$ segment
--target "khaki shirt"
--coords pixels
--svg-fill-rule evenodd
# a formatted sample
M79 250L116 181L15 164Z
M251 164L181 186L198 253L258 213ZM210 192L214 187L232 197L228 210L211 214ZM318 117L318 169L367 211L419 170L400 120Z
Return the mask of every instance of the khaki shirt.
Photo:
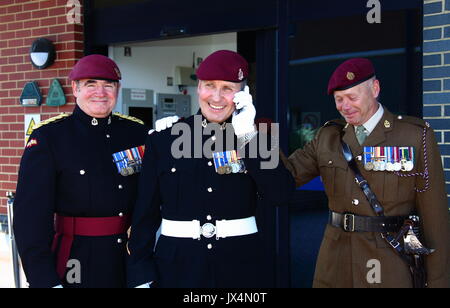
M383 117L362 145L358 144L353 125L345 125L343 139L350 147L354 156L363 155L363 146L413 146L415 150L415 163L413 171L404 174L423 173L425 168L424 145L425 139L429 179L429 189L419 194L414 188L423 189L426 183L422 176L400 177L393 172L383 171L366 171L363 166L363 161L357 161L358 167L384 208L386 216L408 215L415 212L421 217L423 245L437 250L425 258L429 287L448 287L450 264L449 260L450 242L449 220L444 175L439 151L433 131L423 120L407 116L397 117L385 109ZM327 225L317 261L313 287L412 287L412 280L407 266L402 260L378 233L348 233L339 228ZM315 177L321 176L329 202L329 210L341 213L352 213L363 216L376 216L360 188L355 182L353 174L342 154L341 139L341 130L346 123L342 120L336 120L320 129L314 140L301 149L294 152L288 159L282 157L283 161L294 177L298 186L306 183ZM379 260L381 267L381 283L369 283L367 277L372 268L370 260Z

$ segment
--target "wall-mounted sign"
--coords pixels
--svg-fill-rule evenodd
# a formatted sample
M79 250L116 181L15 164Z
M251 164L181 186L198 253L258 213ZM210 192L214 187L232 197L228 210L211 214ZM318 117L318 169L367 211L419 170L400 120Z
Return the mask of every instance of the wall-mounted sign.
M41 115L39 114L25 114L24 129L25 137L24 135L25 143L26 145L28 142L28 140L35 126L40 123L41 119Z
M66 104L66 98L63 90L60 84L57 79L54 79L51 84L46 102L47 107L48 106L52 106L56 107L58 106L62 106Z
M38 106L41 104L42 100L42 96L40 92L40 90L37 83L33 81L34 82L27 82L22 92L20 99L21 104L24 106Z
M43 38L39 38L33 42L30 51L30 58L33 65L38 69L44 69L53 64L56 57L55 48L52 42L47 39Z

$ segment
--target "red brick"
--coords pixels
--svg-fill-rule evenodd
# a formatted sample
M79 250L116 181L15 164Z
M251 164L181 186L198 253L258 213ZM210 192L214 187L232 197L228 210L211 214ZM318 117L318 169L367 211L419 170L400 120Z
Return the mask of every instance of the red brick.
M17 184L15 183L7 182L3 182L1 186L2 186L3 189L10 190L15 190ZM13 173L17 173L18 171L18 167L12 166L6 166L8 167L7 169L12 171L8 171L8 172ZM4 168L3 166L2 170Z
M0 157L0 165L10 164L10 158L6 157ZM9 141L6 142L9 144Z
M16 15L16 20L19 21L23 21L31 19L31 12L27 12L25 11L24 13L20 13Z
M20 138L22 138L21 133L23 132L24 128L23 122L22 124L10 124L10 129L11 131L20 132L19 137ZM25 107L28 108L34 108L32 107ZM37 113L39 112L34 112Z
M22 93L22 89L15 89L13 90L9 90L9 97L15 98L19 99Z
M23 22L21 21L19 22L9 23L8 26L8 31L21 30L23 29Z
M10 82L4 82L0 84L1 89L7 90L6 89L10 90L8 89L15 89L17 85L17 84L14 80L13 82L9 81Z
M31 2L33 3L24 4L24 11L35 11L39 9L39 2L35 1Z
M35 19L44 18L49 16L49 14L48 10L39 10L37 11L33 11L32 14L32 18Z
M10 147L15 148L22 148L24 145L24 141L22 140L18 141L20 140L14 140L10 141Z
M9 14L17 13L22 12L23 6L24 5L15 5L8 7L7 12Z
M2 149L1 151L1 155L4 156L10 157L12 156L16 156L16 150L14 149Z
M18 175L16 174L12 175L9 175L9 181L13 183L16 183L18 180Z
M55 34L62 33L66 32L65 26L64 25L60 25L58 26L54 26L49 28L49 33Z
M9 175L3 174L0 173L0 182L4 182L9 180Z
M11 81L15 80L13 81L23 80L24 78L24 73L15 73L13 74L9 74L9 80Z
M39 27L39 20L32 20L28 21L25 21L24 24L24 28L27 29L38 27Z
M18 72L22 72L31 71L33 69L33 65L28 63L24 64L17 65L17 70Z
M19 157L15 157L9 158L9 162L10 160L9 164L14 165L19 165L20 163L20 157L23 155L19 155ZM26 146L24 145L25 141L23 139L21 147L22 147Z
M2 23L7 24L5 23L10 23L15 21L15 16L17 15L13 14L9 14L7 15L3 15L2 18Z
M4 115L0 116L0 121L4 123L15 123L17 121L17 117L14 115Z
M25 112L25 107L17 106L13 106L15 107L9 107L8 109L8 113L11 114L24 114ZM14 103L16 103L16 101L18 105L18 99L13 101L15 102ZM17 104L13 104L15 105Z
M32 32L32 36L36 37L45 36L49 34L49 29L47 28L36 28L38 29L33 29Z
M17 133L15 132L3 132L1 133L2 139L6 139L13 140L17 138ZM2 149L2 154L0 155L11 155L9 154L4 154L3 151L9 150L7 149Z
M0 54L2 58L3 57L7 57L14 56L16 55L16 49L12 48L10 48L2 50Z
M41 1L40 4L40 8L43 9L47 8L54 7L56 4L54 0L48 0L46 1Z
M8 62L9 64L13 64L24 63L25 61L24 62L24 57L22 56L16 56L14 57L10 57L8 58Z
M30 37L32 32L30 31L32 30L20 30L22 31L17 31L16 34L16 38L21 38Z
M15 32L7 32L3 33L0 33L0 40L8 40L17 38L15 36Z
M29 53L30 47L20 47L18 48L17 49L17 54L20 55L26 55L27 60L29 57Z
M65 6L63 7L56 7L49 10L49 16L55 17L58 16L62 15L66 16L67 12L66 13L67 8Z
M9 48L18 47L24 46L23 45L23 39L16 39L12 40L9 40L7 43Z
M51 26L57 24L57 19L54 17L49 17L51 18L46 18L41 20L40 23L41 26ZM53 32L52 34L54 34Z
M25 79L32 80L38 79L41 78L41 72L39 71L33 71L31 72L27 72L25 75Z

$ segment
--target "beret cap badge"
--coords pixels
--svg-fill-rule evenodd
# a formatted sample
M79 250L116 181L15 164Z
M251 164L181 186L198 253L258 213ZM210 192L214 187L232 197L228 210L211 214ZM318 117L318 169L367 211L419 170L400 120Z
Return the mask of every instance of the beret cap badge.
M348 72L346 76L349 81L350 79L350 81L355 79L355 74L352 72Z

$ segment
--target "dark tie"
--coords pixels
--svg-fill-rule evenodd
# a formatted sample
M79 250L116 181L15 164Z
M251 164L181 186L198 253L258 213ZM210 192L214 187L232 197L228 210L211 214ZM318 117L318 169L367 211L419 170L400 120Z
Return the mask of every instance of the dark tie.
M361 125L356 127L356 137L360 145L362 145L367 136L367 131L363 125Z

